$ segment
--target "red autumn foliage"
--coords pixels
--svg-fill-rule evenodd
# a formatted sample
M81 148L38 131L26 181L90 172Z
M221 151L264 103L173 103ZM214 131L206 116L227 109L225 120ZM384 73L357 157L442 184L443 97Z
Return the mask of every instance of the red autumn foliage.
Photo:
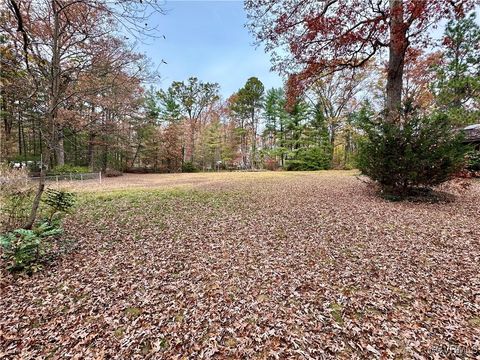
M406 53L410 45L420 45L429 42L428 28L443 19L461 16L479 2L475 0L452 1L448 0L398 0L362 1L358 0L342 1L326 0L322 1L268 0L247 0L245 5L250 21L249 25L259 41L265 43L266 50L272 53L273 68L289 77L289 89L290 101L294 100L297 95L323 74L363 66L380 53L381 49L389 49L389 61L387 87L387 108L394 111L401 103L403 72Z

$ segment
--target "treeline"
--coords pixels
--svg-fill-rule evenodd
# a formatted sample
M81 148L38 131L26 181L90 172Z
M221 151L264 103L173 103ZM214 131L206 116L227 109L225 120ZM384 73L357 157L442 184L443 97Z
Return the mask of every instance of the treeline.
M349 158L344 154L353 152L352 137L346 126L339 130L339 124L333 124L324 112L319 97L312 101L305 99L298 100L290 110L287 106L283 89L266 89L259 79L252 77L246 81L244 86L225 100L221 99L219 92L219 85L214 83L205 83L195 78L191 78L184 82L175 82L166 90L158 90L151 89L145 93L145 121L136 130L137 135L131 157L132 161L128 166L167 172L202 170L235 169L258 169L263 168L274 169L281 167L289 169L312 170L330 168L334 163L335 148L343 148L342 156L335 159L338 166L344 166Z
M144 26L147 19L144 15L154 11L162 11L155 0L118 2L77 0L59 0L22 1L8 0L0 10L1 100L0 105L2 124L0 161L41 161L48 168L70 164L78 164L97 169L124 163L123 157L135 137L133 123L142 117L143 91L142 84L153 76L149 71L149 65L144 56L135 52L124 33L132 37L147 35L152 29Z
M292 99L284 88L266 89L258 78L252 77L237 91L225 100L220 95L220 85L193 78L174 82L166 89L161 90L146 86L154 77L144 56L133 51L115 19L117 8L107 7L108 2L62 1L33 1L19 8L19 15L10 9L2 10L0 45L2 71L0 101L2 122L0 162L30 163L34 168L42 161L49 169L75 166L94 171L112 169L121 171L166 172L231 169L271 169L310 170L354 167L358 142L364 135L359 124L363 118L374 116L384 108L386 75L383 64L372 62L361 68L339 71L319 77L310 87ZM407 53L403 92L404 103L425 113L442 110L459 126L478 121L479 76L478 44L480 33L473 16L448 23L442 47L430 52L412 48ZM123 19L138 20L138 13L126 7ZM23 26L19 31L19 18Z

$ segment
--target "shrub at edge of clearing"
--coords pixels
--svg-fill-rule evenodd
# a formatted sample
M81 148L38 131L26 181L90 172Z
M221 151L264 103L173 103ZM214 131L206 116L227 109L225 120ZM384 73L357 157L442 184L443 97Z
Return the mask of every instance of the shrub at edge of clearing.
M462 135L454 131L447 116L443 114L435 114L428 116L421 116L413 114L404 114L402 123L394 123L388 122L383 119L366 116L362 119L360 125L365 134L365 138L361 141L357 162L358 166L362 173L378 183L385 195L403 198L415 193L419 189L429 189L450 179L462 166L464 161L465 147L462 143Z

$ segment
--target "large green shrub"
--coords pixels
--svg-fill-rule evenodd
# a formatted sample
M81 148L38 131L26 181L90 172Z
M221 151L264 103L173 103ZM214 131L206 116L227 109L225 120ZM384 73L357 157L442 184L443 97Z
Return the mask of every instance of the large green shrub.
M315 146L315 147L300 148L294 152L292 158L286 161L286 169L290 171L301 171L318 170L329 169L331 162L331 158L330 153L326 152L323 148Z
M393 123L387 122L381 117L366 116L360 121L360 125L366 135L361 143L357 160L358 166L362 173L379 183L385 193L402 197L410 195L417 188L429 188L450 179L452 175L460 169L464 158L465 148L461 143L461 134L454 132L446 115L438 114L427 116L420 116L414 113L404 114L401 123Z

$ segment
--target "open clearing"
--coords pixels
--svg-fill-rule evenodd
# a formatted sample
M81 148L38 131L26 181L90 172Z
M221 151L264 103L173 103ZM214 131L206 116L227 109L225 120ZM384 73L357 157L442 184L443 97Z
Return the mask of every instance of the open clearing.
M381 200L351 172L331 172L311 173L238 173L128 176L106 180L101 188L97 183L82 187L76 212L66 222L66 238L74 248L39 273L15 279L4 271L0 280L0 358L70 357L81 358L312 358L411 358L416 356L445 358L454 354L461 358L480 357L480 182L473 182L468 190L457 194L455 202L446 204L394 203Z

